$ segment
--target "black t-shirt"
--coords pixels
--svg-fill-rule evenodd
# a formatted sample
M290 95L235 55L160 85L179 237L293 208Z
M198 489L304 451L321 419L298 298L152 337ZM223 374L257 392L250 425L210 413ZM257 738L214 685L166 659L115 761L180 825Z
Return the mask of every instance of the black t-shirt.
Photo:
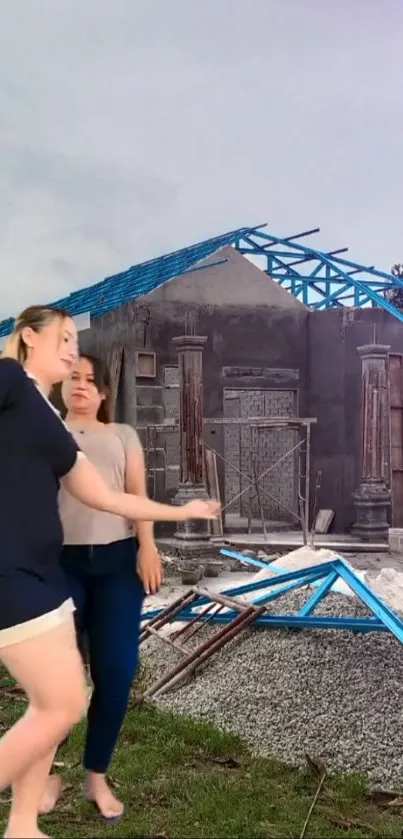
M63 533L58 508L59 480L73 468L77 458L78 448L72 436L29 378L18 362L8 358L0 359L0 575L7 574L20 570L32 571L44 579L52 577L57 568L63 540Z

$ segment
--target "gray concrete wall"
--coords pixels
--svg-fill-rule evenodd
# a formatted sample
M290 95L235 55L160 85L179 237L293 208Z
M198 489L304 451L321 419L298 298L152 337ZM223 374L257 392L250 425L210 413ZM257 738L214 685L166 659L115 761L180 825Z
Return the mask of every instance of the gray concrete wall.
M303 308L288 310L266 307L213 306L194 306L197 317L197 331L208 337L204 352L204 416L223 417L223 387L265 389L294 387L298 389L299 413L305 414L307 401L307 311ZM177 364L177 354L171 339L184 332L184 307L179 303L150 303L147 333L147 347L157 352L157 379L153 381L134 380L134 348L141 348L141 330L136 325L135 314L132 305L95 322L90 331L82 334L81 347L106 356L108 349L115 343L122 343L125 349L123 369L124 387L124 414L127 421L141 425L160 422L163 418L157 389L164 387L165 367ZM294 381L293 370L299 370L298 381ZM216 437L222 434L217 428Z
M204 415L210 417L223 417L223 388L267 390L280 388L297 391L299 415L318 417L312 440L312 484L318 471L322 471L322 485L318 503L320 507L334 509L336 514L334 528L340 532L348 529L355 520L351 494L358 484L360 475L361 435L361 377L357 346L375 341L391 345L392 352L403 353L403 327L397 320L380 309L309 311L232 248L225 248L205 262L225 261L221 264L177 278L151 294L94 322L90 330L82 335L82 346L105 356L115 343L125 347L121 386L120 418L141 426L160 422L178 412L178 391L175 381L176 352L171 338L184 333L186 313L194 314L197 332L208 336L204 356ZM155 351L157 356L157 376L155 380L136 380L134 373L135 350L144 347ZM222 427L206 429L206 439L220 451L224 452L224 435ZM177 455L177 438L170 441L172 463ZM157 486L158 495L174 493L165 484ZM224 473L220 464L220 478L223 486ZM162 452L155 456L160 466ZM177 476L172 472L172 488Z
M155 385L163 385L164 367L176 363L176 353L171 338L184 333L186 313L192 313L195 317L197 333L208 335L204 363L205 385L205 416L222 416L223 367L261 368L250 371L252 376L246 376L247 369L240 370L238 381L232 377L231 386L245 386L253 379L255 387L272 386L271 373L267 374L267 368L296 368L300 370L300 410L304 413L306 402L307 349L307 309L257 268L232 248L224 248L202 264L225 259L223 264L174 279L156 291L95 321L89 330L81 334L81 347L106 355L112 345L118 343L125 346L124 381L126 417L132 422L142 421L137 415L132 362L135 348L148 348L157 351L158 376ZM148 413L148 421L158 421L158 411Z
M177 363L177 354L171 338L184 333L187 312L194 316L197 332L208 337L204 353L204 413L206 417L223 417L223 388L267 390L274 389L294 390L300 414L306 413L308 360L308 310L232 248L227 248L215 255L213 259L229 259L224 264L175 279L157 291L94 322L89 330L81 335L81 347L106 357L114 344L124 345L124 356L119 405L119 418L139 426L162 422L165 417L178 413L178 390L175 384L175 371L169 372ZM142 348L155 351L157 358L157 376L155 380L134 379L134 352ZM175 492L175 473L170 471L168 485L159 471L156 487L158 498L169 497ZM206 441L223 454L224 448L223 427L206 428ZM156 465L160 468L164 455L175 461L178 439L171 435L166 452L158 451ZM224 471L219 461L219 475L223 491Z
M361 367L357 347L374 342L390 345L393 353L403 353L403 327L397 320L382 310L371 309L351 310L332 309L327 311L309 312L309 333L308 414L318 417L318 423L313 432L312 449L312 472L313 484L318 470L322 470L322 484L319 500L319 507L335 510L334 530L341 532L349 530L355 519L351 494L357 488L360 478L361 456Z
M174 303L203 306L225 306L229 304L242 307L257 306L268 306L291 310L304 310L304 306L295 298L270 278L259 268L232 247L230 246L221 249L207 259L200 262L197 270L185 274L170 281L145 297L139 299L139 302L156 303ZM212 266L207 268L200 270L202 266Z

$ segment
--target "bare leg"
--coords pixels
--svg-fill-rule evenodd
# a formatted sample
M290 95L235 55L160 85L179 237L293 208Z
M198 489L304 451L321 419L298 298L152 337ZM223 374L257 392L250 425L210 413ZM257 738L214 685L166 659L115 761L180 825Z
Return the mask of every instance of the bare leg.
M73 725L77 723L85 713L86 701L85 685L81 660L76 644L74 623L72 618L59 627L34 638L0 650L1 659L10 673L27 693L30 703L27 713L0 741L0 790L13 785L13 799L6 836L12 839L43 836L37 826L38 809L47 773L57 746Z
M63 791L63 785L62 778L57 774L52 772L45 779L45 787L40 798L39 811L39 815L46 815L52 812L55 808Z
M63 781L59 774L51 770L51 771L46 780L40 802L39 809L39 815L47 815L55 809L60 798L63 792ZM88 661L88 652L80 645L79 649L82 657L86 678L87 684L89 687L91 680ZM68 738L67 738L59 745L63 746L67 742Z
M53 759L50 769L50 773L45 780L44 788L42 794L39 806L39 815L46 815L50 813L54 810L63 791L64 786L61 776L54 771L52 771L53 767ZM60 747L66 744L68 737L58 746ZM59 750L56 750L56 757Z
M6 836L20 835L20 833L14 834L13 825L18 827L20 823L25 821L29 813L33 813L35 818L37 818L40 800L42 796L43 790L54 756L56 749L52 749L46 757L36 763L18 779L14 783L12 787L12 805L9 818L8 830Z

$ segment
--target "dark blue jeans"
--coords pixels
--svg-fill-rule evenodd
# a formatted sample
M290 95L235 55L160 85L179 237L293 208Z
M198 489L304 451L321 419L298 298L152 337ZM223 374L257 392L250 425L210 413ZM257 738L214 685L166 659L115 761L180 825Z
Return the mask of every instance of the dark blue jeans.
M65 546L62 555L62 565L68 579L71 594L76 606L76 623L80 648L85 644L94 688L88 712L88 723L84 756L84 766L89 771L103 773L107 771L125 717L132 684L137 668L141 612L144 595L143 586L136 573L136 560L137 544L132 538L107 545L87 546Z

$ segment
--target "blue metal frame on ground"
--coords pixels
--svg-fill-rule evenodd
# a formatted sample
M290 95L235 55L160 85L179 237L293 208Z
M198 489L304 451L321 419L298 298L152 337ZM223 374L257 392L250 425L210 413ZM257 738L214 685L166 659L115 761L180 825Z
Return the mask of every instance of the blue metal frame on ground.
M403 323L403 313L389 302L387 294L397 288L403 288L403 281L398 277L370 266L365 266L341 257L349 248L323 252L299 241L320 231L319 227L286 237L279 237L264 231L266 224L253 227L243 227L134 266L125 271L105 279L89 287L76 291L61 299L53 301L50 305L67 309L73 317L88 312L94 320L138 298L148 294L176 277L195 270L201 270L219 262L204 266L199 264L226 246L233 246L242 254L260 262L264 271L274 280L304 304L318 310L339 307L381 307ZM13 317L0 322L0 337L8 336L13 328Z
M343 559L339 558L332 561L286 573L226 590L222 593L229 598L245 594L260 593L257 598L252 599L253 605L258 606L274 601L291 591L309 586L321 580L321 584L311 593L297 615L289 615L263 614L256 619L256 625L274 628L303 629L340 629L363 633L375 631L390 632L403 644L403 622L354 572ZM342 579L373 615L366 617L336 617L315 615L314 611L338 579ZM184 608L175 618L175 622L184 622L193 620L201 608L213 602L206 596L200 596L192 605ZM236 617L237 611L229 609L208 615L200 620L210 623L228 623ZM162 609L143 614L142 620L146 621L160 614ZM222 554L237 557L235 552L223 550Z

